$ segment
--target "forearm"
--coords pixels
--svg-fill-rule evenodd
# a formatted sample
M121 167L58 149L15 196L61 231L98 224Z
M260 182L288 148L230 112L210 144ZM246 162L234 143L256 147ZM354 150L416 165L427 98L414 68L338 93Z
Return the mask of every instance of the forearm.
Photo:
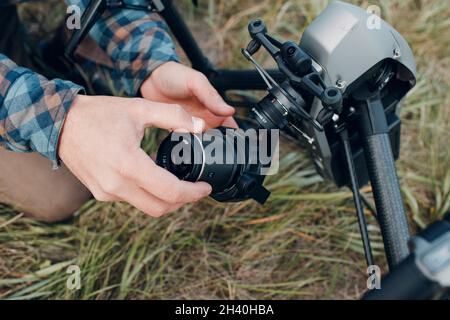
M117 9L107 11L97 23L92 28L90 35L107 54L113 63L115 69L120 71L122 86L126 94L132 96L137 95L142 82L147 79L156 68L165 62L170 61L179 61L174 44L168 33L168 28L164 21L158 14L135 10ZM84 0L66 0L67 3L80 6L83 11L88 1Z
M49 80L29 69L18 66L4 55L0 54L0 145L9 150L21 152L37 152L50 159L56 164L58 159L57 154L57 146L60 133L66 114L78 92L83 88L69 81L64 81L59 79Z

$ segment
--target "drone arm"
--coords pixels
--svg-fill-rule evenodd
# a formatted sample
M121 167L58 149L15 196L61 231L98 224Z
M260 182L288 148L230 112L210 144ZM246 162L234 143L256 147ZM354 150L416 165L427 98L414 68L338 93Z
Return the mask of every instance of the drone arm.
M78 46L88 34L92 27L107 8L107 0L92 0L88 5L82 15L81 20L81 24L80 29L75 29L66 47L65 52L65 56L69 59L71 59Z
M392 268L399 264L409 253L407 243L409 239L409 230L395 167L394 159L388 133L388 128L382 102L378 93L368 93L364 94L356 98L358 111L360 115L359 123L360 127L359 132L362 138L366 162L371 182L381 230L386 250L389 267Z

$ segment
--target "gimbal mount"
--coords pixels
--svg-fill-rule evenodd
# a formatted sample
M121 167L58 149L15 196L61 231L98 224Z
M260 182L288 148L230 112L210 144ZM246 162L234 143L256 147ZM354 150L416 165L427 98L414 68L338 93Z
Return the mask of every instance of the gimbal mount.
M349 175L349 185L352 190L367 264L372 266L374 262L358 184L348 133L346 127L347 117L352 116L355 111L344 112L342 94L339 88L333 86L327 87L322 79L321 75L313 67L312 60L294 41L287 41L282 43L268 34L265 24L260 20L254 20L248 24L248 30L252 39L246 49L242 49L243 54L255 67L267 85L267 90L279 103L272 106L279 105L284 107L283 112L286 118L276 117L278 129L285 130L287 126L292 128L308 140L312 138L306 136L299 128L304 126L303 122L310 122L318 131L323 131L325 126L332 122L334 130L340 137L344 147L345 157ZM252 57L261 47L265 48L276 62L279 69L286 77L285 83L279 85ZM322 102L323 108L315 120L305 108L304 100L295 93L299 91L314 96ZM260 121L260 123L266 123L271 121ZM257 118L260 112L256 112Z

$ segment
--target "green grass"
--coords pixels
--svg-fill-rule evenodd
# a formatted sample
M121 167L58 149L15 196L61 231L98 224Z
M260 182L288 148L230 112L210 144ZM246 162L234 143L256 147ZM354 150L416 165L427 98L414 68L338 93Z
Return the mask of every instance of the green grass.
M160 219L149 218L127 204L88 202L70 222L50 225L30 220L6 207L0 207L0 298L19 299L134 299L195 298L254 299L330 298L353 299L358 297L365 288L366 278L364 257L351 195L347 190L335 188L330 182L323 181L314 170L306 152L288 141L283 141L281 173L268 179L267 186L274 194L263 208L251 202L220 204L208 199ZM411 44L417 60L419 73L417 85L409 95L402 111L403 127L401 158L397 163L409 220L414 231L443 215L450 207L449 121L450 117L450 8L447 0L384 1L369 1L382 7L382 16L397 28ZM326 5L327 1L255 1L222 0L218 1L200 1L201 7L195 10L187 1L183 1L185 15L212 59L221 66L248 67L238 50L248 42L246 24L252 17L263 17L273 33L285 39L298 39L302 31ZM45 5L25 5L23 13L42 35L50 34L57 24L44 24L44 11L48 15ZM367 212L370 232L377 262L386 270L379 228ZM79 264L82 274L81 290L66 290L66 267L71 264ZM154 148L155 132L149 132L145 143L148 148ZM61 18L61 7L56 7L51 13ZM367 8L368 2L357 1L361 5ZM371 190L367 187L362 190L367 193Z

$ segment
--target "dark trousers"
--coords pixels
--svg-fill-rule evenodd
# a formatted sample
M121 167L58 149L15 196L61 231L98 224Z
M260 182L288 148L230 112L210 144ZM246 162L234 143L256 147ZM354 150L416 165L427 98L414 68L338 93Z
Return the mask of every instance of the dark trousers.
M31 63L29 57L25 44L25 32L21 22L15 4L10 6L0 6L0 53L6 55L20 66L31 67Z

